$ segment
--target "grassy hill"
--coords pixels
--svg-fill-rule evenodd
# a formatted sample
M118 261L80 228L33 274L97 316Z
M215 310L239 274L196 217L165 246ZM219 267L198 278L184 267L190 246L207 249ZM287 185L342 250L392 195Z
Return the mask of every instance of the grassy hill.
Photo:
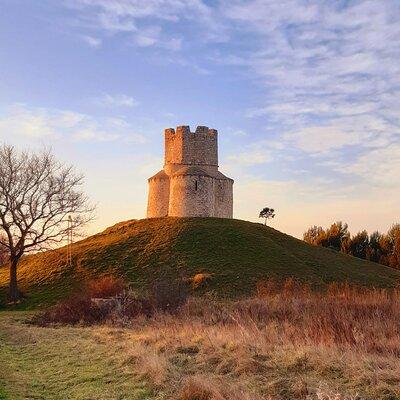
M66 266L66 249L62 248L54 251L28 256L21 263L19 274L20 287L29 297L28 307L34 307L51 303L67 294L91 277L107 274L122 275L138 289L146 289L158 278L190 277L199 272L213 273L206 289L222 296L235 297L252 293L259 279L273 276L277 278L294 277L317 286L333 281L342 281L369 286L394 286L400 282L400 271L348 256L329 249L314 247L269 227L240 220L209 218L162 218L127 221L116 225L73 245L73 267ZM0 268L0 291L4 296L8 278L8 270Z

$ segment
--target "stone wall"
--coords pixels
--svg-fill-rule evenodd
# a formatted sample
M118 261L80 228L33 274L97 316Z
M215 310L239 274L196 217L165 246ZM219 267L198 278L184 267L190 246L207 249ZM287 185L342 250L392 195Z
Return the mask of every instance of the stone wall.
M180 126L175 130L171 128L165 130L165 165L170 164L199 165L208 165L217 167L218 163L217 138L218 134L216 130L201 126L197 127L196 132L190 132L190 128L187 126Z
M180 175L172 177L171 181L170 202L168 216L182 217L184 216L191 217L210 217L214 216L214 179L209 176Z
M203 126L198 126L195 132L190 132L189 126L180 126L175 129L170 128L165 130L165 162L163 170L149 179L149 190L147 218L170 216L179 217L209 217L232 218L233 214L233 181L218 171L218 156L217 131Z
M168 216L169 201L170 191L170 180L168 176L164 173L162 174L165 176L158 177L156 176L149 179L149 189L147 211L147 218L151 218L162 217ZM156 175L162 175L161 172Z
M214 188L215 197L214 195L215 202L214 209L214 216L222 218L233 218L233 180L226 178L224 179L215 179Z

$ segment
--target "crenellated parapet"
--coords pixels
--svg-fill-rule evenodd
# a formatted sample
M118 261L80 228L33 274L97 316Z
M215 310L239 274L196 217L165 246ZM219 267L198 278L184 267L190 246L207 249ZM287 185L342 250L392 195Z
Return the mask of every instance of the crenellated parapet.
M191 132L189 126L179 126L175 129L171 128L165 129L165 165L170 164L202 165L207 166L218 166L218 145L217 141L218 133L216 129L210 129L205 126L198 126L195 132Z
M176 129L172 128L168 128L164 129L164 132L165 136L169 136L170 137L176 135L182 135L195 134L202 135L200 134L209 135L215 135L219 132L217 130L212 128L208 128L207 126L198 126L195 131L196 132L191 132L190 127L191 126L186 126L182 125L184 126L177 126Z

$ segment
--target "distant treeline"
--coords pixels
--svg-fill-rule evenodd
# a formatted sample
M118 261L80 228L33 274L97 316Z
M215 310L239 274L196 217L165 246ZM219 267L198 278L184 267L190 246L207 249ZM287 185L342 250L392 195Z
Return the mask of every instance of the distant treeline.
M319 226L313 226L306 231L303 236L303 240L309 244L331 248L353 256L382 264L393 268L400 269L400 224L394 224L386 234L376 231L371 234L364 230L352 236L348 230L347 224L340 221L332 224L329 228L325 229Z

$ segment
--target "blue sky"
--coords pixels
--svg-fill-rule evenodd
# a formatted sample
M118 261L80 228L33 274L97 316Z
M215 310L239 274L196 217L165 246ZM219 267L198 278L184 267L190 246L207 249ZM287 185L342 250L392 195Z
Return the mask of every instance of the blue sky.
M163 128L179 125L206 125L220 130L220 170L235 179L234 215L238 218L256 221L259 210L265 206L275 207L277 214L273 226L298 237L310 225L327 225L336 220L347 220L352 231L363 229L384 231L400 218L400 2L393 0L326 1L318 0L246 1L224 0L0 0L0 140L24 148L50 146L61 160L75 165L86 177L85 189L97 207L97 219L88 231L95 231L122 220L145 217L147 178L162 167Z

